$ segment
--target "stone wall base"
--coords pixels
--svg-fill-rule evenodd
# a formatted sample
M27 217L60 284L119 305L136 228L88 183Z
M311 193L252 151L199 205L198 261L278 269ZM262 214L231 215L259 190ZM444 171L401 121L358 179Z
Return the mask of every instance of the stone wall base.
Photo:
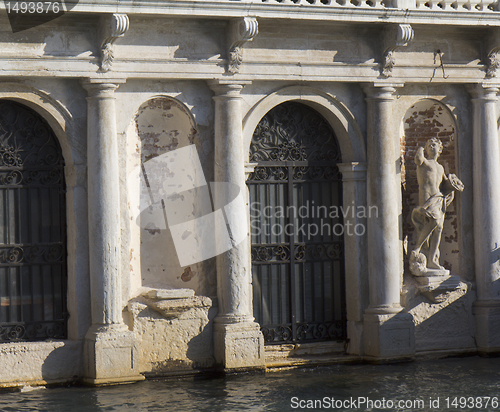
M233 371L251 369L265 369L264 339L258 324L253 322L241 323L227 324L217 323L214 324L214 351L217 367L226 371Z
M91 327L87 333L84 344L84 375L83 382L94 386L127 383L143 380L144 376L140 375L138 367L139 353L135 334L129 330L125 325L114 325L106 327Z
M82 354L83 348L82 341L70 340L62 341L24 342L0 343L0 388L7 387L20 387L28 385L35 386L51 384L56 384L75 381L82 373Z
M213 368L215 362L213 356L213 343L212 324L218 308L212 308L212 301L209 297L194 296L190 298L155 300L143 299L135 299L128 304L125 320L139 339L141 354L139 370L147 376L166 376L179 373L194 373L201 370Z
M485 354L500 353L500 301L476 301L474 304L473 311L475 318L476 339L478 350L480 354Z
M400 312L399 313L385 314L366 313L364 316L364 354L367 359L372 358L377 361L387 361L408 358L412 358L415 354L415 329L411 314Z

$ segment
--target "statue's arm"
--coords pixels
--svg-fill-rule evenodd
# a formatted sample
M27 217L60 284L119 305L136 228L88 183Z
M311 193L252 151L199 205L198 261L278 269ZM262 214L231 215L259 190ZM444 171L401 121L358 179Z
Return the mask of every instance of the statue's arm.
M424 154L424 149L423 147L419 147L415 156L415 164L418 166L422 165L425 161L426 160Z

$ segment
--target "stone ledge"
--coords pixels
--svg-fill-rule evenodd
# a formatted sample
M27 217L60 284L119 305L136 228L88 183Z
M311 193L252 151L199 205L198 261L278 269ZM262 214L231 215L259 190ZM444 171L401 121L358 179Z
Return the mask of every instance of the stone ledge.
M129 311L135 312L131 304L136 303L145 305L160 314L167 320L176 319L184 313L192 309L203 308L209 309L214 305L211 298L204 296L195 296L194 290L190 289L158 289L144 288L139 296L133 299L129 303Z
M343 355L345 351L344 347L346 343L342 342L333 341L331 342L305 343L299 344L292 344L270 345L265 346L265 354L266 364L269 362L277 361L293 357L298 358L310 356L332 356Z
M309 355L311 356L292 357L284 359L280 359L266 360L266 371L278 371L284 369L319 366L325 366L339 364L359 363L363 360L360 356L346 355Z

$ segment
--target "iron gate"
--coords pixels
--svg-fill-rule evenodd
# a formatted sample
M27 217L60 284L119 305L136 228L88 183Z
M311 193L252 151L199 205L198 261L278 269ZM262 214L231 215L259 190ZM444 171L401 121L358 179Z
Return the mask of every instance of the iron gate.
M49 338L63 338L67 337L66 285L67 281L66 256L64 161L59 144L51 128L40 115L28 108L14 102L2 100L0 104L0 342L23 340L41 340Z
M309 107L300 103L288 102L277 106L262 118L253 135L250 151L250 161L258 163L247 181L250 196L253 290L254 315L262 330L266 344L331 340L344 340L346 336L343 231L341 176L336 164L341 161L338 143L331 127L321 115Z

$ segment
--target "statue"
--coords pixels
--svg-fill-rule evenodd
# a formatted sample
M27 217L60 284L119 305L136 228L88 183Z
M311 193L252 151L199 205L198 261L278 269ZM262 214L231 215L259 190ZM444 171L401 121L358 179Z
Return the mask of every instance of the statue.
M446 209L453 200L455 191L463 191L464 186L455 174L446 175L443 166L436 161L443 150L442 142L437 138L431 138L426 143L425 148L427 159L424 155L424 148L419 146L415 158L415 162L417 166L417 179L419 186L419 206L412 211L411 219L416 229L417 239L415 247L410 256L410 272L416 276L444 276L449 275L449 271L439 264L440 253L439 248L445 217Z

